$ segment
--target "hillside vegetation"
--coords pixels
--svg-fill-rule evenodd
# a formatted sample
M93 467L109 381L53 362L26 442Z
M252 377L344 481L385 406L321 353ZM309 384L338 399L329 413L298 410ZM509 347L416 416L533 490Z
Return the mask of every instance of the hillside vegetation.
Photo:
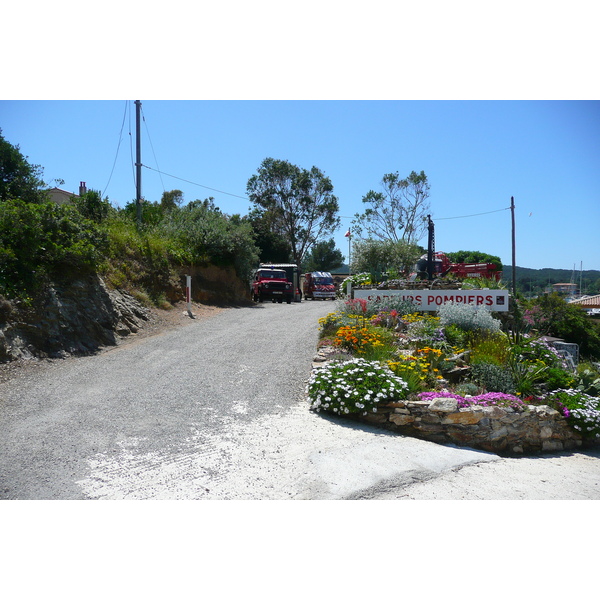
M95 191L89 191L70 205L57 205L50 202L28 202L18 199L9 199L0 203L0 295L31 305L51 281L67 281L92 273L99 273L110 287L125 290L142 300L160 306L173 297L173 289L180 289L179 275L182 267L210 265L233 267L240 278L247 279L258 257L250 223L238 216L226 216L209 200L192 202L182 207L157 204L146 204L141 225L136 222L135 208L129 205L122 209L114 208Z
M572 280L583 293L591 295L600 294L600 270L585 270L581 271L549 268L537 269L526 268L517 266L515 270L517 288L517 292L530 296L544 293L555 284L562 283L568 283ZM507 287L510 287L512 282L512 270L510 266L504 265L503 280L507 283Z

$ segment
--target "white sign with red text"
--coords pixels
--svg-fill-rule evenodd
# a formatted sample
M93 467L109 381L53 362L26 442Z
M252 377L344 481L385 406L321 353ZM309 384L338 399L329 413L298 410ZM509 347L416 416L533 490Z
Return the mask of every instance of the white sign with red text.
M354 298L359 299L363 298L373 301L381 301L387 298L400 296L402 300L410 301L415 304L415 310L422 311L436 311L441 306L448 303L473 305L477 307L482 307L494 312L508 312L508 290L374 290L354 289Z

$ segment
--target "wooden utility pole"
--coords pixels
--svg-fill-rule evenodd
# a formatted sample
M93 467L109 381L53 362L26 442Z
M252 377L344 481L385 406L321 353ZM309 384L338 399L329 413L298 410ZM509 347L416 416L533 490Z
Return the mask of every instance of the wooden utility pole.
M512 273L513 293L513 297L516 298L516 246L515 223L515 214L514 210L515 208L514 201L514 197L511 196L511 205L512 227Z
M137 100L135 101L136 109L136 164L135 162L136 170L136 215L138 226L142 221L142 211L141 178L141 169L142 165L141 158L141 137L140 133L141 129L140 124L140 119L141 101Z

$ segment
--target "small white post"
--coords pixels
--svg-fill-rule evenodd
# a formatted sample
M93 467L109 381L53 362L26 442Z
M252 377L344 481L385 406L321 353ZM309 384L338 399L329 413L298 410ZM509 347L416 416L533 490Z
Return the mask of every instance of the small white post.
M192 318L194 318L194 315L192 314L191 295L191 277L190 275L186 275L186 297L187 309L188 315Z

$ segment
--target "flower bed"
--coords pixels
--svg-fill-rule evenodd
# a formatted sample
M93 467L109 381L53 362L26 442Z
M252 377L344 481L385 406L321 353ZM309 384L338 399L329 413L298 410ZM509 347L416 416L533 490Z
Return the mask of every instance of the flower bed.
M600 399L574 386L585 387L577 373L567 372L561 356L546 344L535 339L521 337L518 344L513 344L490 313L469 315L476 308L463 306L458 310L440 311L439 317L399 311L397 305L383 310L363 301L347 303L320 321L323 338L329 336L331 348L345 352L345 359L330 361L315 368L306 388L312 409L368 422L400 433L443 443L452 443L501 453L514 454L562 451L600 443ZM589 390L599 383L586 370ZM555 389L558 385L566 383L574 387Z

